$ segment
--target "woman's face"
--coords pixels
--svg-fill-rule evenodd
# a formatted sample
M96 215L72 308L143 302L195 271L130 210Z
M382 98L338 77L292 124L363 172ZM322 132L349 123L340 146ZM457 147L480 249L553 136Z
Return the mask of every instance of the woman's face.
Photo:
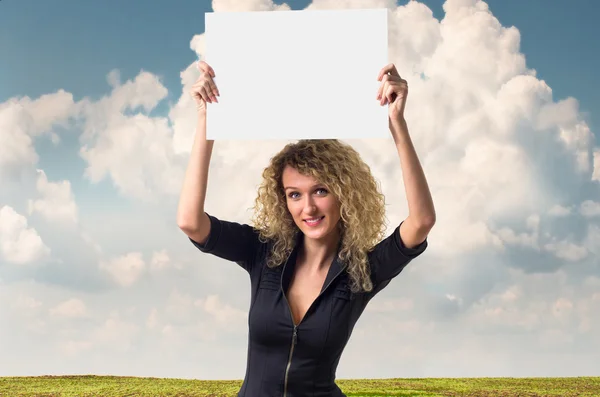
M286 166L282 176L283 186L286 197L287 206L296 224L304 234L308 238L319 240L336 231L337 225L340 219L340 206L338 201L330 191L322 184L315 180L311 177L300 174L297 170L290 166Z

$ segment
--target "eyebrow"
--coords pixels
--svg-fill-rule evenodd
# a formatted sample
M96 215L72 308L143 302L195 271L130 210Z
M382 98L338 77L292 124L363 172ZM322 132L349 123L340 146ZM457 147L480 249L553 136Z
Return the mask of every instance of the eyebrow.
M321 187L325 187L325 185L323 184L316 184L311 187L312 190L312 188ZM293 189L297 189L298 191L298 188L297 187L289 186L287 187L285 187L284 190Z

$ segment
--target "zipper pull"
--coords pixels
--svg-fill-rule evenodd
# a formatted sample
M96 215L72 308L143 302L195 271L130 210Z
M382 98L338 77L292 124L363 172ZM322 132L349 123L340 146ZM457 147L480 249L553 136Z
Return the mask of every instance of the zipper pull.
M297 330L296 326L294 326L293 333L293 344L296 345L297 341Z

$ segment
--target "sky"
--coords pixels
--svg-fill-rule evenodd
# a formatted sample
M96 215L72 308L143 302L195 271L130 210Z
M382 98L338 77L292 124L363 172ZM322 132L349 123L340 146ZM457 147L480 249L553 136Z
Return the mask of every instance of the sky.
M412 263L370 303L358 323L338 367L337 378L525 376L600 376L600 146L595 137L600 126L600 95L593 83L600 68L598 2L587 0L575 2L450 0L446 1L311 1L231 0L162 2L36 2L0 1L0 264L0 376L85 374L210 379L243 379L246 361L249 284L247 274L236 265L198 252L176 225L177 202L194 135L195 108L188 91L199 75L194 63L204 55L204 12L361 8L390 8L389 56L410 86L406 115L412 139L424 169L436 205L437 223L428 238L429 249ZM262 169L287 140L256 142L216 141L210 169L206 211L223 219L247 223ZM368 164L386 196L389 234L406 217L407 209L398 155L390 139L347 140Z

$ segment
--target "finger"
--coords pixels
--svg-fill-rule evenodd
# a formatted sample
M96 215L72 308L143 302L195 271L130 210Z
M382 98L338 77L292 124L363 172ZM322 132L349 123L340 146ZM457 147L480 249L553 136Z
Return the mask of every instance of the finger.
M394 81L390 79L390 80L386 81L385 85L382 88L382 105L385 105L390 103L393 102L393 96L389 94L390 90L393 92L391 93L395 92L397 86L397 82Z
M398 91L399 93L401 92L405 94L403 95L407 95L408 91L408 83L404 80L402 80L402 81L398 83L398 87L399 87Z
M212 67L209 65L204 61L198 61L198 67L201 71L210 75L210 76L215 77L215 73Z
M212 103L210 96L208 93L206 86L202 85L203 86L199 87L198 92L203 100L206 102Z
M380 73L379 71L378 80L380 81L385 74L389 73L394 76L398 76L399 78L399 75L395 66L392 62L381 69Z
M380 105L384 106L387 102L387 99L385 95L385 94L387 91L389 84L389 83L387 80L382 86L381 97L380 101Z
M210 67L205 61L199 60L197 63L199 70L204 73L209 72L210 72Z
M383 87L386 81L388 81L390 76L388 75L384 75L382 78L383 83L382 84L378 89L377 95L376 99L381 100L382 93L383 89Z
M215 98L214 98L216 101L216 96L220 96L219 90L218 89L213 79L212 78L208 78L207 80L209 85L210 90L212 94Z
M205 96L205 98L208 98L208 102L218 102L217 98L218 90L213 80L209 76L199 79L197 83L193 86L198 92L202 92Z
M406 92L408 91L408 84L406 81L406 80L401 79L399 80L401 81L397 82L398 88L399 91Z
M394 100L393 96L395 92L396 89L397 88L392 85L389 85L385 93L385 95L388 101L388 103L392 103Z
M190 92L191 97L193 98L197 105L199 105L203 103L203 100L201 95L198 91L197 89L192 89Z

